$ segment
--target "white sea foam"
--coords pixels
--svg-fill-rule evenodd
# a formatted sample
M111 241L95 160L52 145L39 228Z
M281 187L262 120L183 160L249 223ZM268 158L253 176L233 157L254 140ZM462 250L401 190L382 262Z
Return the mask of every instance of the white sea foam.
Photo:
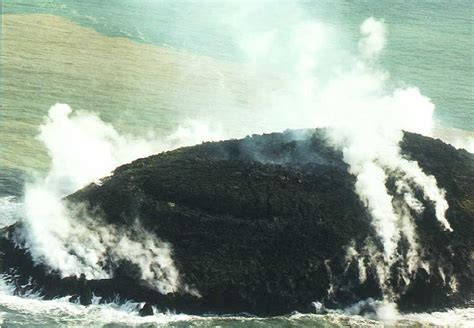
M46 326L58 325L84 327L102 327L108 324L131 326L144 325L144 324L156 326L200 319L200 317L181 314L164 313L160 313L155 309L155 315L148 317L142 317L138 316L138 311L143 305L143 303L131 302L99 304L99 298L94 298L93 304L87 307L74 303L69 302L68 296L52 300L44 300L36 295L20 297L14 295L14 287L8 283L6 279L0 279L0 313L3 312L3 320L5 324L15 326L15 323L24 323L22 318L31 318L35 324Z
M5 196L0 198L0 229L11 225L15 223L19 218L21 214L22 204L16 197L12 196Z
M343 323L357 326L372 327L397 327L401 326L406 327L418 326L451 327L474 327L474 308L456 308L442 311L427 313L399 314L395 304L387 301L376 300L369 298L358 302L341 310L334 310L319 308L319 312L326 311L325 320L334 322L339 324ZM292 317L313 317L316 315L301 315L299 314ZM323 317L320 314L315 316Z
M154 316L142 317L138 316L138 310L144 303L129 302L100 304L100 298L94 297L92 305L87 307L74 303L69 302L67 297L51 300L44 300L36 295L21 297L13 295L14 287L3 277L0 281L0 323L8 327L24 326L25 320L39 326L55 326L94 327L114 326L133 327L139 326L156 327L195 326L233 326L238 327L259 326L280 326L295 325L303 327L312 327L316 325L327 325L369 327L425 326L444 327L471 327L474 319L474 308L458 309L452 309L444 312L422 313L403 315L392 313L390 305L379 301L367 300L358 303L344 310L327 310L319 305L320 312L327 311L327 314L303 314L297 313L287 316L268 318L233 316L198 316L155 311ZM367 306L374 306L375 312L368 312L364 315Z

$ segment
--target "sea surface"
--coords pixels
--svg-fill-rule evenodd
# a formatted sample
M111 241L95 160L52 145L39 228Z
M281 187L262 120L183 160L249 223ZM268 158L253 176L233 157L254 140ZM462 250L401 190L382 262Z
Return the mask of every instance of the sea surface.
M0 217L0 227L14 223L21 206L24 182L46 173L52 165L52 155L38 137L40 126L48 123L48 112L55 103L67 103L74 111L93 112L99 120L125 139L164 140L168 143L176 138L200 140L196 135L209 135L216 129L218 136L235 137L302 126L302 122L283 91L293 82L295 58L299 56L290 35L296 26L312 26L323 31L324 43L319 58L321 79L335 71L328 67L340 67L343 72L360 45L360 24L370 16L382 21L386 29L386 43L375 66L389 76L388 88L415 86L435 105L432 135L472 152L474 148L474 0L402 0L268 1L74 0L2 0L1 7ZM62 326L105 327L155 326L192 327L218 326L225 327L281 327L396 326L473 326L473 308L454 309L432 314L400 315L391 322L338 312L322 315L293 314L276 318L193 316L182 314L160 313L150 318L138 318L135 303L97 305L86 308L63 300L43 301L38 294L22 298L13 295L7 281L2 281L0 288L0 326L5 327L57 327ZM86 146L71 150L89 157ZM274 49L270 45L276 35L283 35ZM318 40L303 41L305 47ZM275 104L287 104L283 111Z

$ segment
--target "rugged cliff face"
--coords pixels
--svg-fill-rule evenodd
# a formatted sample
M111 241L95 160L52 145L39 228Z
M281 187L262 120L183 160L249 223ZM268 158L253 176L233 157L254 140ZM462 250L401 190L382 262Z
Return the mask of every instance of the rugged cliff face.
M311 302L322 301L328 306L345 306L369 297L382 298L382 292L375 268L366 263L365 278L360 280L361 266L348 256L349 248L360 253L370 239L380 249L370 216L354 191L355 178L349 174L341 154L328 146L323 130L293 131L199 145L151 156L117 168L112 176L103 180L101 185L93 184L65 198L69 204L86 204L85 214L103 218L104 223L126 228L139 221L142 227L172 246L172 257L181 275L181 287L174 293L163 295L140 278L140 269L130 262L104 263L114 275L113 279L88 281L88 288L105 299L118 295L190 313L229 313L248 312L261 315L285 314L295 310L305 312L312 311ZM445 232L435 218L433 205L419 194L419 200L427 209L421 214L414 214L419 243L423 249L423 260L430 264L430 270L419 268L408 284L397 273L403 264L393 265L390 283L400 309L405 311L424 310L461 304L472 298L474 289L474 156L433 139L406 133L401 146L404 156L417 161L425 172L435 176L439 186L445 189L449 207L447 217L454 231ZM3 272L15 268L19 286L29 275L48 297L79 293L80 280L74 277L63 279L41 266L34 267L27 253L3 239ZM408 247L402 238L399 244L399 251L402 255ZM389 178L387 185L396 198L393 183ZM11 235L22 226L9 229Z

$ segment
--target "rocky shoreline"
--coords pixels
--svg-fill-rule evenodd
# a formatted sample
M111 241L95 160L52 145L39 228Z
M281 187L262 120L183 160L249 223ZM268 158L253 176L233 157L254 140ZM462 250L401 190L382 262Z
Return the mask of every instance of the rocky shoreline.
M99 213L105 224L123 227L131 226L137 218L144 229L172 246L172 257L181 275L179 288L174 293L163 294L140 277L139 268L129 261L105 264L113 274L112 279L90 280L74 276L63 278L43 265L34 265L28 252L16 246L12 241L14 235L22 229L21 223L6 229L0 241L2 272L13 277L20 295L29 289L40 290L46 299L74 294L84 306L88 304L92 293L108 301L122 298L153 304L159 308L192 314L214 313L218 314L247 313L263 316L315 311L311 303L318 301L331 308L343 307L368 298L380 299L382 295L375 268L367 267L365 280L360 280L360 267L346 258L349 245L360 253L368 239L376 240L369 213L354 192L355 178L349 174L341 153L328 145L324 130L302 130L248 137L244 139L201 144L148 157L117 168L112 176L104 179L100 185L92 184L65 198L67 204L86 204L85 212ZM449 208L446 216L454 231L444 232L435 217L433 205L420 194L418 199L426 209L422 214L414 214L417 232L424 258L434 269L428 271L420 267L408 285L396 275L402 263L393 267L390 283L397 296L396 301L401 311L424 311L462 305L473 298L474 285L474 156L437 140L406 132L400 146L405 157L417 161L425 172L435 176L439 186L445 190ZM406 246L401 239L398 250L403 253ZM386 186L397 196L389 178Z

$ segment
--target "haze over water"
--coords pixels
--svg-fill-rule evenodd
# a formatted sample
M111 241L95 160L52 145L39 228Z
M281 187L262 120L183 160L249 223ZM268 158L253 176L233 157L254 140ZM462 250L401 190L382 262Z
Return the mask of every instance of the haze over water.
M287 7L269 1L265 12L251 2L246 6L239 6L237 1L214 2L132 1L8 1L2 1L2 107L1 136L3 152L1 163L10 167L45 168L49 160L40 144L33 137L49 108L56 102L68 103L73 109L94 111L122 132L142 134L151 130L158 135L168 133L184 120L198 118L235 126L262 119L255 114L263 78L251 67L244 67L250 57L238 35L247 33L246 29L262 33L269 27L289 27L296 18L287 15ZM471 1L335 1L301 2L305 19L315 19L334 26L338 31L338 40L328 40L335 52L346 52L357 48L359 25L368 16L384 19L388 32L387 44L381 56L380 65L391 74L391 83L417 86L436 105L435 116L440 135L459 139L463 136L473 137L473 48L472 25L473 6ZM278 69L272 68L272 75L279 75Z

